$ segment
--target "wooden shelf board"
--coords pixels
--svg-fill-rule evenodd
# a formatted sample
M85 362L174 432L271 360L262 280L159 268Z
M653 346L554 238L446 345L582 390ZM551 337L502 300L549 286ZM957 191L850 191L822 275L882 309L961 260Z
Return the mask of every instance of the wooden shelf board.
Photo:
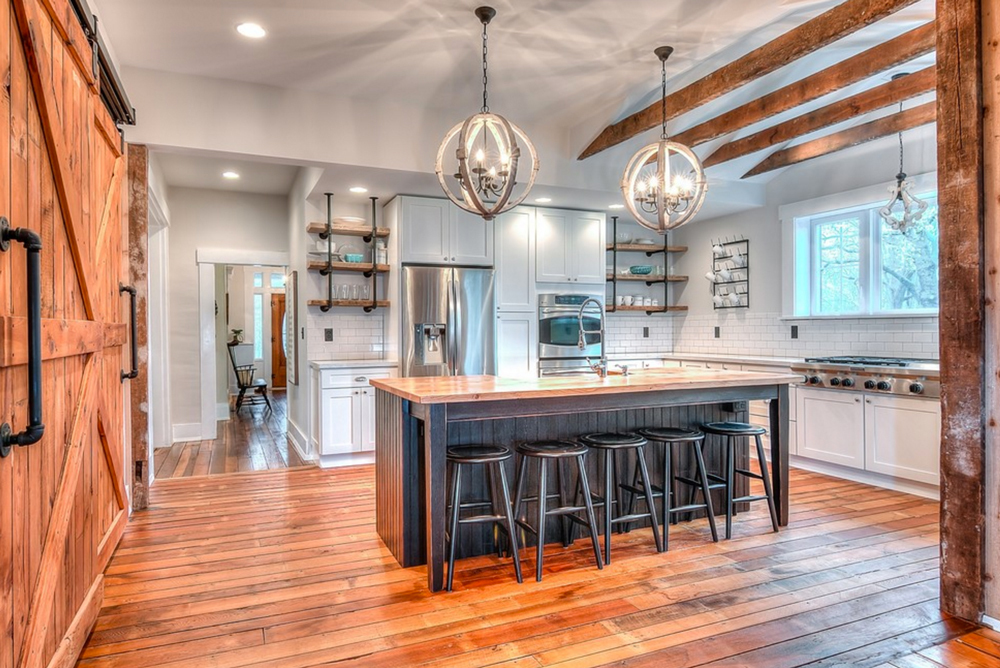
M655 313L678 312L684 312L688 310L688 306L660 306L656 307L636 306L615 306L607 308L607 312L611 313L616 312L650 312Z
M617 250L621 252L664 252L664 247L659 245L637 244L618 244ZM689 247L683 246L668 246L665 252L672 253L683 253L687 251ZM609 252L615 249L615 244L609 244L605 247Z
M371 227L339 225L333 225L333 234L336 236L350 236L363 237L371 234ZM326 231L326 224L319 222L308 223L307 232L313 234L318 234ZM378 227L376 236L382 238L388 237L390 233L389 229L384 227Z
M616 277L612 274L608 274L607 279L609 282L615 280L619 281L656 283L671 282L687 282L690 277L677 275L664 276L650 275L620 275Z
M334 271L351 272L361 273L370 271L372 267L371 263L359 263L333 262L331 265ZM327 264L325 261L310 260L307 265L309 270L322 270L326 268ZM379 273L388 273L390 269L389 265L379 265L375 270Z
M336 299L332 301L331 306L336 307L361 307L370 306L372 302L369 300L344 300ZM327 300L308 300L308 306L324 306L328 304ZM390 307L390 302L386 300L378 300L376 305L380 308Z

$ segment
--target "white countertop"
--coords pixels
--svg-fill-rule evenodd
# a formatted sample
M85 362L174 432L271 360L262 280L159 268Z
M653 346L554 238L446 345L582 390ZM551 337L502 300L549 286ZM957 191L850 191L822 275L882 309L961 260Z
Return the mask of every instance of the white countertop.
M383 368L397 368L399 363L395 360L320 360L316 361L310 361L310 367L317 370L330 369L360 369Z

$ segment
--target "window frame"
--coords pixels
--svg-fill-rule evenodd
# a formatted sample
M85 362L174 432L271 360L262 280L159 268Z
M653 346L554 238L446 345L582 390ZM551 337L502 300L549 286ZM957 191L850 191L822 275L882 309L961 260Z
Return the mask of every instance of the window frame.
M878 211L887 201L889 186L896 184L886 182L857 190L779 206L779 215L782 232L782 320L837 319L882 319L902 317L938 317L939 308L881 311L881 281L877 279L877 272L881 264L881 250L882 228ZM861 310L842 313L820 314L818 307L818 289L814 295L814 269L817 265L813 223L843 216L862 211L862 228L859 243L859 286L861 301ZM923 199L937 200L937 174L932 172L912 177L914 195Z

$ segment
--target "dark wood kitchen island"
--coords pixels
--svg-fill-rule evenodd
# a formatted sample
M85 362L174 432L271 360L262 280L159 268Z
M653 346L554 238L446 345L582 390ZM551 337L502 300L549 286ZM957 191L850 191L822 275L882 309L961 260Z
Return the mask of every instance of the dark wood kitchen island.
M517 380L483 376L384 379L370 381L376 392L376 510L378 534L402 567L428 564L428 587L434 592L443 589L446 513L446 450L449 445L492 443L508 445L543 438L573 438L594 431L628 431L647 426L694 426L715 420L747 420L747 401L770 399L772 480L780 525L788 522L788 468L789 384L800 380L798 375L672 367L604 378L586 376ZM485 534L462 540L458 552L463 556L486 553L491 547ZM705 446L709 468L718 468L722 456L717 443ZM486 497L485 480L473 478L467 490L472 496L478 487ZM587 467L596 465L596 458L590 456ZM602 479L595 470L594 481Z

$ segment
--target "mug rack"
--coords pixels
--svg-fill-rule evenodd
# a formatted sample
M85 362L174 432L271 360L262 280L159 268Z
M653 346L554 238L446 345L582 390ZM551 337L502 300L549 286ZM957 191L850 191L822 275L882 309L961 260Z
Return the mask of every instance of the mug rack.
M737 238L714 241L712 245L712 268L707 277L711 276L713 306L715 310L722 310L742 308L748 308L750 304L749 282L750 268L749 240L742 236ZM733 303L734 298L739 301Z

